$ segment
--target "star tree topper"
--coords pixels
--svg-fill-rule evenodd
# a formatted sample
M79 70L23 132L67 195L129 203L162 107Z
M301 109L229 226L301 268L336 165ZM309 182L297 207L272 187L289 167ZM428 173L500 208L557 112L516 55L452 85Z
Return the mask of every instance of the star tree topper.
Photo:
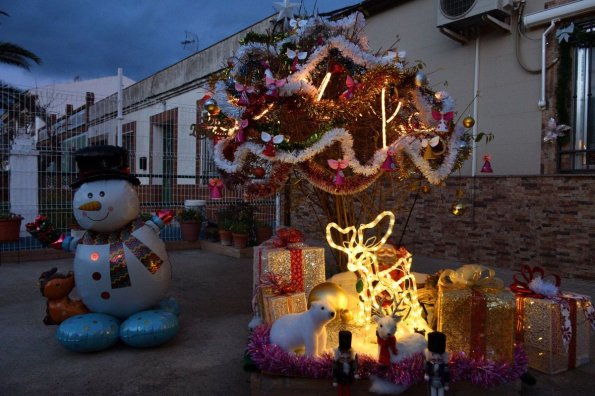
M274 7L279 13L277 17L277 22L281 21L288 20L292 19L295 13L293 10L299 4L289 2L289 0L285 0L282 2L275 2L273 5Z

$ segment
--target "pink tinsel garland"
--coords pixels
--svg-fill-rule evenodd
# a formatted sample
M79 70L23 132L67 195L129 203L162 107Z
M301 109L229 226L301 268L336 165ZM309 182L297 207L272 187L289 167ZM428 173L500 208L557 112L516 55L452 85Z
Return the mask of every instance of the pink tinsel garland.
M253 361L260 370L275 374L313 378L331 378L333 360L331 355L327 353L318 358L294 355L289 354L280 347L269 342L270 327L265 324L256 328L252 333L247 347L247 351ZM527 356L522 346L516 345L512 363L495 362L484 359L474 360L462 353L455 354L451 357L449 365L451 381L470 380L473 384L488 388L516 380L527 371ZM425 359L422 353L418 353L388 367L379 364L376 359L366 355L359 355L359 373L362 378L368 378L373 375L383 378L397 384L409 386L423 381Z

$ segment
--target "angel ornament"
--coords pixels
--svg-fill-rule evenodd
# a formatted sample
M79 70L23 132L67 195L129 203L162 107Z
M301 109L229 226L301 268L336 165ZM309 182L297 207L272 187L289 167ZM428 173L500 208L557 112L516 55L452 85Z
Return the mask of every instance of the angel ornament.
M265 84L267 88L267 90L266 94L272 96L277 95L278 93L278 89L282 87L287 83L287 79L275 79L270 69L267 68L264 73L265 73Z
M453 121L454 117L454 111L453 111L455 103L453 98L445 91L436 92L435 97L441 106L441 109L432 109L432 118L439 123L436 128L436 132L443 133L448 132Z
M307 52L301 52L295 51L291 49L287 49L286 54L287 57L291 60L292 60L292 63L290 68L291 72L296 72L298 69L298 63L305 60L307 58L308 54Z
M264 150L263 149L262 154L268 157L276 157L275 145L280 144L284 139L284 135L278 135L272 136L265 132L261 132L261 140L266 143Z
M336 170L336 173L334 178L334 182L335 186L340 186L345 184L345 178L343 170L347 168L349 164L349 159L345 157L344 159L340 159L336 160L332 159L327 160L328 164L331 169Z
M428 160L429 159L434 159L438 156L444 153L445 149L445 145L441 145L441 140L440 136L432 136L434 137L423 138L421 142L421 146L425 149L424 152L424 159Z

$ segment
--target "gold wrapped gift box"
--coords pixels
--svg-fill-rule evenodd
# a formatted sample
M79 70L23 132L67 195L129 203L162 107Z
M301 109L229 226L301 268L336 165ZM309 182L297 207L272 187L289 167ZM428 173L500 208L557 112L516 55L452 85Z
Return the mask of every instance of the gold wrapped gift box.
M298 313L306 311L307 304L304 292L298 292L289 294L281 295L272 294L265 291L262 293L263 319L267 324L272 324L273 322L281 317L291 313Z
M262 276L267 272L276 274L281 276L283 281L293 285L301 283L307 299L311 289L320 283L324 282L326 278L325 273L325 267L324 248L304 246L302 247L289 249L285 248L272 248L261 245L255 248L253 263L253 284L255 293ZM292 267L295 269L292 274ZM298 271L295 270L297 266Z
M446 334L447 350L452 353L462 351L473 357L483 356L490 360L511 362L513 356L515 301L513 294L507 290L481 293L470 289L445 290L441 288L438 295L437 311L438 321L438 330ZM484 323L478 323L483 319Z
M572 336L569 345L564 346L562 326L563 320L560 303L546 298L517 297L517 340L523 341L528 357L529 367L548 374L556 374L581 365L589 363L590 339L590 322L586 319L583 305L579 299L566 300L575 306L577 313L571 314Z
M515 306L515 297L511 292L503 288L503 284L501 280L495 277L495 271L478 265L466 265L454 271L450 270L443 271L438 283L439 287L435 312L438 319L438 330L446 334L447 350L452 353L464 352L469 356L476 359L484 358L495 361L504 361L511 362L513 357Z

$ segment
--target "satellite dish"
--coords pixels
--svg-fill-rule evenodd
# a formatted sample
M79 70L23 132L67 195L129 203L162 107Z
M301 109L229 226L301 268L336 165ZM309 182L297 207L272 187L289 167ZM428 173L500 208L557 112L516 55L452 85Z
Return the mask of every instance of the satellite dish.
M197 52L199 44L199 40L197 34L194 33L189 31L185 31L185 39L179 43L183 44L182 45L184 50L189 50L194 53L195 52Z

